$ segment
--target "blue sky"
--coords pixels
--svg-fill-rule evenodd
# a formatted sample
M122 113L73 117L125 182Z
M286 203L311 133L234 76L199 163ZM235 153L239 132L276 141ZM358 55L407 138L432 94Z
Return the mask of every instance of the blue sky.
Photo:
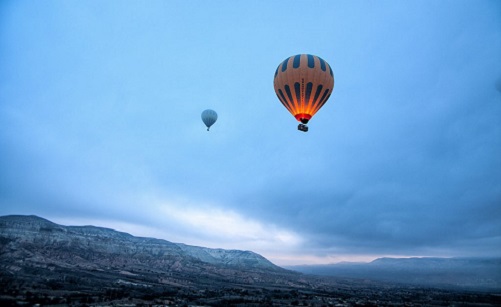
M1 1L0 6L0 214L35 214L66 225L91 224L192 245L257 251L278 265L368 260L384 256L501 256L501 37L501 1L43 1ZM310 132L297 132L297 122L280 103L273 90L274 69L286 58L299 53L316 54L326 60L334 70L335 88L331 98L309 123ZM220 118L208 133L199 113L209 108L216 110Z

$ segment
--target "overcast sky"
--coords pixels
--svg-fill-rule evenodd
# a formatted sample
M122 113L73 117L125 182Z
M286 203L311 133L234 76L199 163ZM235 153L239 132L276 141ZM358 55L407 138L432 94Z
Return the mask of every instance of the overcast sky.
M0 214L34 214L64 225L95 225L191 245L256 251L279 265L369 260L384 256L501 256L501 19L501 1L173 1L60 1L0 1ZM326 105L310 120L308 133L297 131L297 121L279 102L272 87L275 69L286 57L302 53L318 55L331 64L335 79L335 90ZM220 117L209 133L200 119L202 110L215 109Z

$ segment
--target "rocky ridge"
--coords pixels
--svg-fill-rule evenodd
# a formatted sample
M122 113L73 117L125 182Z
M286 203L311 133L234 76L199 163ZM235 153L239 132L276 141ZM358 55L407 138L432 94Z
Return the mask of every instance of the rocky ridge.
M35 260L65 266L77 265L92 268L99 268L103 266L116 266L147 265L170 270L178 270L211 265L227 268L251 270L263 270L283 273L287 271L275 265L262 256L250 251L215 249L187 245L154 238L136 237L129 234L102 227L88 226L62 226L36 216L17 216L13 215L0 217L0 234L2 251L1 258L6 258L17 256L25 261Z

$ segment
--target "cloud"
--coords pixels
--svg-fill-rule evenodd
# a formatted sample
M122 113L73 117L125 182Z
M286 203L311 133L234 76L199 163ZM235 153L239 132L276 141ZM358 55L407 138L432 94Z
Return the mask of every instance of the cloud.
M202 242L206 239L210 241L231 243L240 246L245 246L257 248L261 250L266 249L273 249L278 250L289 249L299 246L302 242L302 238L297 234L286 229L280 228L272 224L264 224L258 221L243 216L232 210L226 210L213 205L202 205L198 204L194 207L179 204L173 205L165 202L159 205L158 211L163 218L183 225L191 230L190 232Z
M229 211L212 204L198 204L194 206L180 200L172 201L149 202L141 206L141 210L136 210L136 216L125 218L121 216L102 218L89 216L85 217L69 217L64 215L50 214L45 217L57 223L68 225L92 225L110 228L130 233L137 236L142 236L160 238L173 242L215 248L239 249L256 251L268 257L273 261L282 261L283 253L302 255L299 251L304 240L299 234L284 228L278 227L270 223L263 223L243 216L233 211Z
M380 255L462 255L488 250L494 252L501 236L499 203L501 199L501 132L499 14L499 4L486 1L474 5L461 1L457 4L390 3L361 10L357 2L326 4L320 15L315 6L300 9L278 3L210 6L176 5L161 2L150 6L81 3L78 7L56 4L36 6L12 2L2 10L0 44L0 108L0 213L36 214L57 220L92 223L201 246L251 249L284 261L330 262L339 259L363 259ZM336 87L328 103L311 119L309 133L298 133L296 120L284 109L273 92L272 77L277 66L285 57L305 51L322 56L334 69ZM218 121L208 134L200 118L200 112L211 107L219 113ZM247 11L242 19L236 11Z

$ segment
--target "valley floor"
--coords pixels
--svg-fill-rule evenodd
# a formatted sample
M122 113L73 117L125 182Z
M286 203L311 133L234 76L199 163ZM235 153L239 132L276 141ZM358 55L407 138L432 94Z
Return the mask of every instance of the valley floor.
M501 294L413 287L375 283L363 281L312 277L308 286L299 287L287 287L270 284L226 284L216 283L193 287L189 286L147 285L124 281L96 286L52 282L35 284L28 281L8 280L3 275L0 279L0 306L191 306L329 306L501 306Z

